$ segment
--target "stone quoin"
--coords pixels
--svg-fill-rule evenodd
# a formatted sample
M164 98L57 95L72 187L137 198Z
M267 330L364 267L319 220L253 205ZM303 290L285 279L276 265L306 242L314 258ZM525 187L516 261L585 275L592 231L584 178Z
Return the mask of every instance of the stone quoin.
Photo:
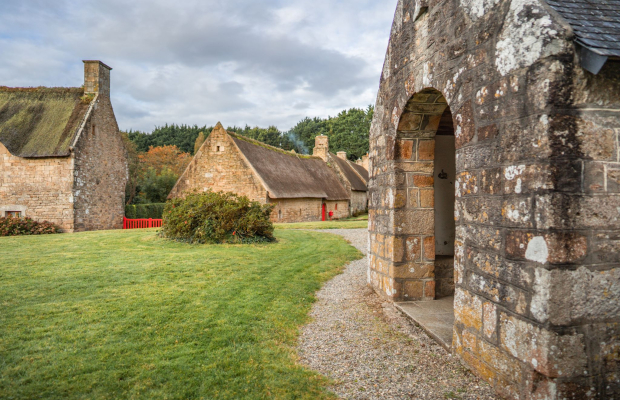
M454 295L453 351L478 375L493 385L499 395L512 399L599 399L620 398L620 125L620 2L599 0L399 0L395 14L370 133L369 188L369 285L391 301L428 300Z

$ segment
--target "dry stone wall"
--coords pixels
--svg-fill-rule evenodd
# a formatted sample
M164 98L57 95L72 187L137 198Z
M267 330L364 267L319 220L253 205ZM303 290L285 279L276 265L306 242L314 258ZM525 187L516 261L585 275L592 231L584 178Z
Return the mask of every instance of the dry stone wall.
M433 199L433 140L442 112L447 108L452 112L456 147L457 188L455 210L456 230L454 270L455 302L454 351L480 376L490 382L503 397L518 399L620 398L620 280L618 263L620 228L620 198L618 189L620 84L618 64L610 61L596 77L581 68L569 26L541 0L401 0L398 4L378 94L370 140L369 222L371 243L369 281L378 292L395 301L434 298L436 293Z

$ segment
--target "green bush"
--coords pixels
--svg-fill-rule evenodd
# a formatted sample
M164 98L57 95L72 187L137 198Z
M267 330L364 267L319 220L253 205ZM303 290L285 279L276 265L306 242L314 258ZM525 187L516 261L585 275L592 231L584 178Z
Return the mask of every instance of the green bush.
M0 218L0 236L36 235L60 233L60 228L47 221L39 222L35 221L30 218L2 217L4 218Z
M161 219L163 215L164 208L167 203L155 203L151 204L125 205L125 216L130 219L144 218L148 218Z
M183 199L173 199L165 205L161 235L170 239L193 243L252 243L273 241L273 225L269 218L274 205L262 205L258 202L249 200L246 196L239 196L233 193L215 192L209 191L202 193L192 193Z

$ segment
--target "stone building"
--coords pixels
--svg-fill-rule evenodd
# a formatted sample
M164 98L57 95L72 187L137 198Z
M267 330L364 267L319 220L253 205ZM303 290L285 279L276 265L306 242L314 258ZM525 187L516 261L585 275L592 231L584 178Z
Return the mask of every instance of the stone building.
M620 3L616 0L399 0L380 83L370 141L369 225L371 242L369 284L392 301L431 300L454 293L453 351L478 375L490 382L501 396L513 399L559 399L620 398L620 119Z
M331 211L332 218L349 217L350 194L340 182L336 173L319 157L301 155L285 151L225 130L218 122L170 193L169 198L179 197L190 191L204 191L208 190L230 192L245 196L262 204L271 203L276 204L270 219L275 222L294 222L317 221L328 219Z
M124 193L127 176L127 157L110 100L110 68L99 61L84 61L84 88L16 88L0 87L0 216L13 215L49 221L61 227L64 232L121 228L124 214Z
M329 141L328 136L320 135L315 138L315 146L313 150L313 155L320 158L328 164L337 174L342 184L346 189L350 197L350 214L356 214L366 212L368 207L367 186L369 178L367 169L360 165L350 162L347 158L347 154L343 151L339 152L335 155L329 151Z

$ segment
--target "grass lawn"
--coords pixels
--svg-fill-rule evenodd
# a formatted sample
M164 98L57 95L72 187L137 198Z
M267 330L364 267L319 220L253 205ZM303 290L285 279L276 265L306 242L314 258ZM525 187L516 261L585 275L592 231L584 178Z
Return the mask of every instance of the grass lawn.
M368 228L368 219L347 219L345 220L324 221L295 223L284 223L274 224L279 230L304 229L353 229Z
M0 238L0 398L94 399L141 398L183 399L240 398L316 399L332 397L325 391L326 379L297 365L295 347L299 328L305 321L316 291L326 281L338 273L346 262L362 256L340 237L320 233L277 230L278 243L259 245L190 245L159 239L154 229L6 238Z

